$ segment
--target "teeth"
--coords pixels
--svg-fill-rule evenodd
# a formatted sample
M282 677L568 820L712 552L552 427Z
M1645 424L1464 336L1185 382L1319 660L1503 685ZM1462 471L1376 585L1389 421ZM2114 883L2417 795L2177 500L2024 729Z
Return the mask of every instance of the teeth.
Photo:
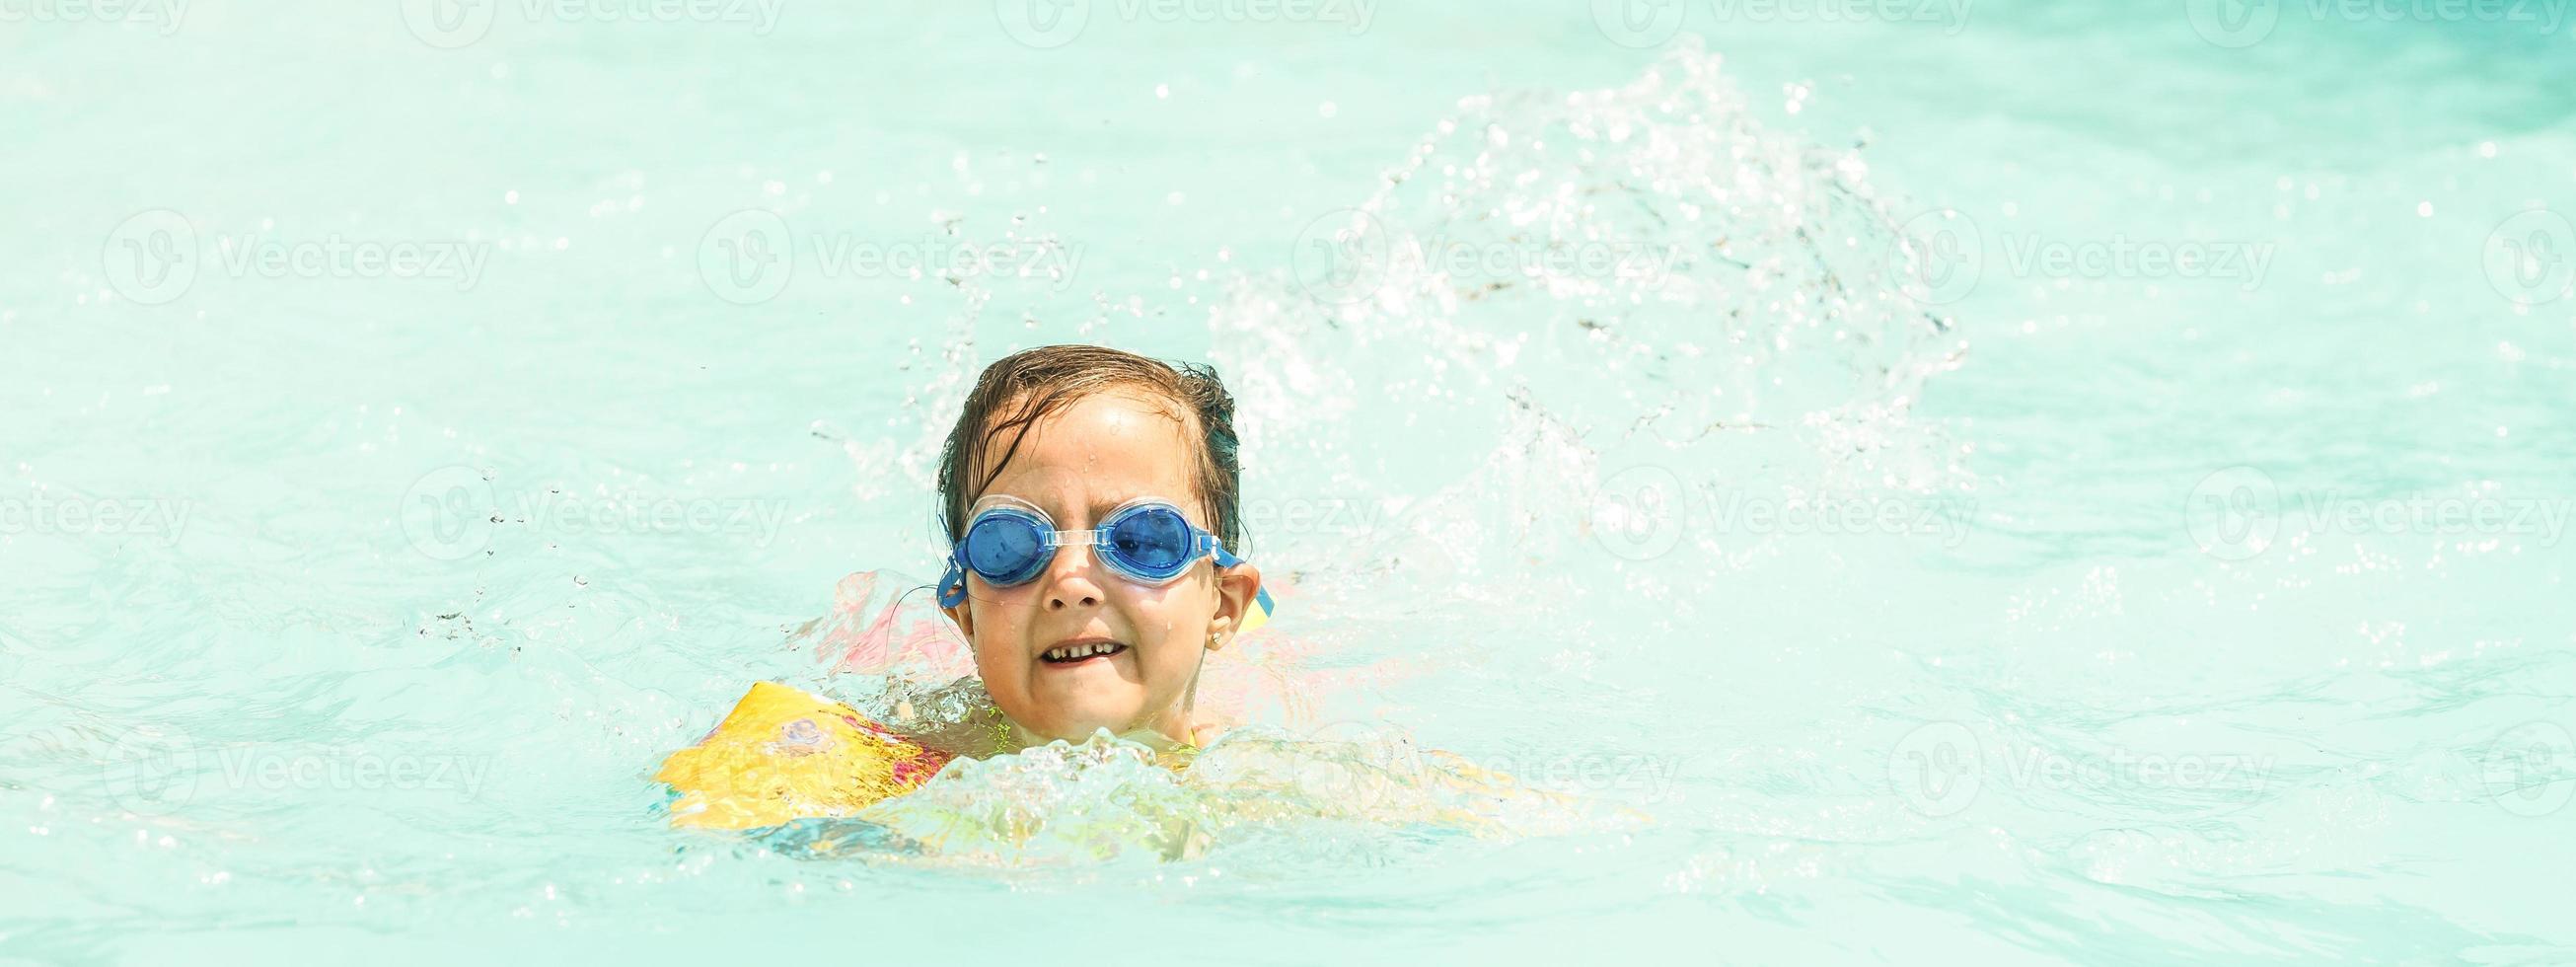
M1097 655L1113 654L1123 649L1123 645L1112 643L1084 643L1052 649L1045 653L1044 657L1050 660L1063 661L1077 660Z

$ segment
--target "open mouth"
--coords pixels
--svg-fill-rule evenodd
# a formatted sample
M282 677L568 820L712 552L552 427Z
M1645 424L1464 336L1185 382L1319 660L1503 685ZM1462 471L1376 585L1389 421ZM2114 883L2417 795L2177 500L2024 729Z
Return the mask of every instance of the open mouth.
M1128 650L1128 646L1119 643L1102 641L1067 644L1047 651L1042 656L1042 660L1053 665L1073 665L1088 661L1108 658Z

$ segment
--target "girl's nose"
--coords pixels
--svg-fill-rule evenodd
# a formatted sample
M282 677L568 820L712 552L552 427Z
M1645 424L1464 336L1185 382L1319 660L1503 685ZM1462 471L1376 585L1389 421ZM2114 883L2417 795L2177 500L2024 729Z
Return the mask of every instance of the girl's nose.
M1066 547L1060 550L1050 567L1046 604L1050 611L1060 611L1070 607L1097 607L1104 601L1101 590L1092 577L1096 562L1090 547Z

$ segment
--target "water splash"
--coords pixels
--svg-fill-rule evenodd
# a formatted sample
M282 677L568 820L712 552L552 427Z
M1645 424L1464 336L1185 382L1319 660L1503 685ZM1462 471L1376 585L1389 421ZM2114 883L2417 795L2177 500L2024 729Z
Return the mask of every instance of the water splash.
M1349 210L1325 214L1301 242L1299 290L1281 297L1248 285L1214 315L1219 357L1239 362L1248 433L1292 435L1340 420L1377 386L1392 400L1439 400L1440 389L1471 380L1490 409L1520 384L1547 410L1613 440L1643 433L1681 445L1724 430L1886 417L1907 407L1922 379L1957 364L1952 322L1908 297L1899 230L1857 147L1826 149L1762 127L1721 70L1722 58L1689 45L1679 48L1632 83L1601 91L1470 98L1415 149L1376 195ZM1250 450L1297 441L1247 437Z
M1541 794L1405 739L1317 730L1318 710L1363 708L1394 677L1439 673L1428 641L1469 641L1520 610L1536 609L1525 641L1485 643L1485 661L1520 660L1509 649L1567 649L1628 632L1581 622L1582 601L1632 593L1678 601L1668 582L1755 559L1743 546L1680 548L1710 560L1664 559L1641 571L1603 547L1631 519L1602 513L1606 481L1641 464L1687 488L1720 478L1798 493L1932 491L1967 480L1939 431L1910 417L1925 381L1960 364L1965 348L1951 320L1910 298L1900 230L1858 147L1823 148L1761 125L1711 53L1685 44L1629 84L1596 91L1469 98L1415 147L1369 199L1318 217L1297 246L1293 278L1238 276L1210 312L1211 352L1236 396L1251 501L1277 495L1353 509L1335 524L1254 529L1255 555L1282 592L1301 596L1298 639L1278 638L1238 704L1271 707L1273 726L1240 728L1178 772L1136 747L1101 738L953 765L924 789L871 811L869 836L821 835L828 843L902 843L926 856L1057 860L1189 856L1302 824L1347 824L1354 841L1408 827L1505 835L1580 828L1618 810ZM840 690L867 709L935 717L973 714L974 691L943 680L905 692L895 665L933 665L898 642L856 651L826 635L821 652L871 666ZM976 301L908 404L925 431L901 463L918 478L967 378ZM1364 445L1353 426L1414 428L1402 454ZM1297 665L1308 660L1368 669L1336 678Z
M1458 757L1422 750L1406 735L1383 727L1354 725L1325 731L1242 728L1195 756L1174 757L1100 732L1081 744L1059 742L1006 756L956 762L921 791L878 804L860 817L886 834L857 840L875 846L901 842L911 855L953 862L1017 865L1104 861L1125 858L1186 859L1287 829L1323 836L1402 830L1421 835L1511 836L1625 827L1641 817L1529 788Z
M1592 498L1606 476L1638 462L1676 473L1688 484L1743 478L1807 489L1932 491L1967 479L1937 431L1910 419L1924 380L1960 364L1964 348L1952 321L1911 298L1902 235L1858 148L1823 148L1762 127L1723 72L1721 57L1685 44L1628 85L1597 91L1469 98L1410 153L1377 194L1351 209L1325 214L1301 241L1294 285L1242 283L1213 314L1214 355L1234 377L1252 476L1277 491L1330 494L1403 510L1355 555L1310 543L1300 567L1370 573L1388 544L1434 544L1428 584L1480 577L1467 562L1519 562L1518 576L1538 576L1598 525ZM1406 454L1369 466L1350 429L1358 413L1419 428ZM1447 480L1447 485L1406 494L1381 480Z

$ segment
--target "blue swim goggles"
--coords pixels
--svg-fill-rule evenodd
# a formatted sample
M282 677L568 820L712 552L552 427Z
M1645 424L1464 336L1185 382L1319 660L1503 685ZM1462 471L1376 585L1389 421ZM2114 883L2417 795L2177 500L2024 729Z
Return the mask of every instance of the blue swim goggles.
M1159 498L1141 497L1114 508L1091 530L1058 530L1044 510L1012 497L994 497L995 505L976 513L951 552L938 587L940 605L954 608L966 600L966 572L971 571L994 587L1012 587L1034 580L1065 546L1090 546L1103 564L1127 579L1149 586L1169 585L1201 558L1213 555L1217 568L1241 563L1214 535L1191 524L1175 504ZM1248 632L1267 621L1274 607L1267 590L1263 588L1236 633Z

